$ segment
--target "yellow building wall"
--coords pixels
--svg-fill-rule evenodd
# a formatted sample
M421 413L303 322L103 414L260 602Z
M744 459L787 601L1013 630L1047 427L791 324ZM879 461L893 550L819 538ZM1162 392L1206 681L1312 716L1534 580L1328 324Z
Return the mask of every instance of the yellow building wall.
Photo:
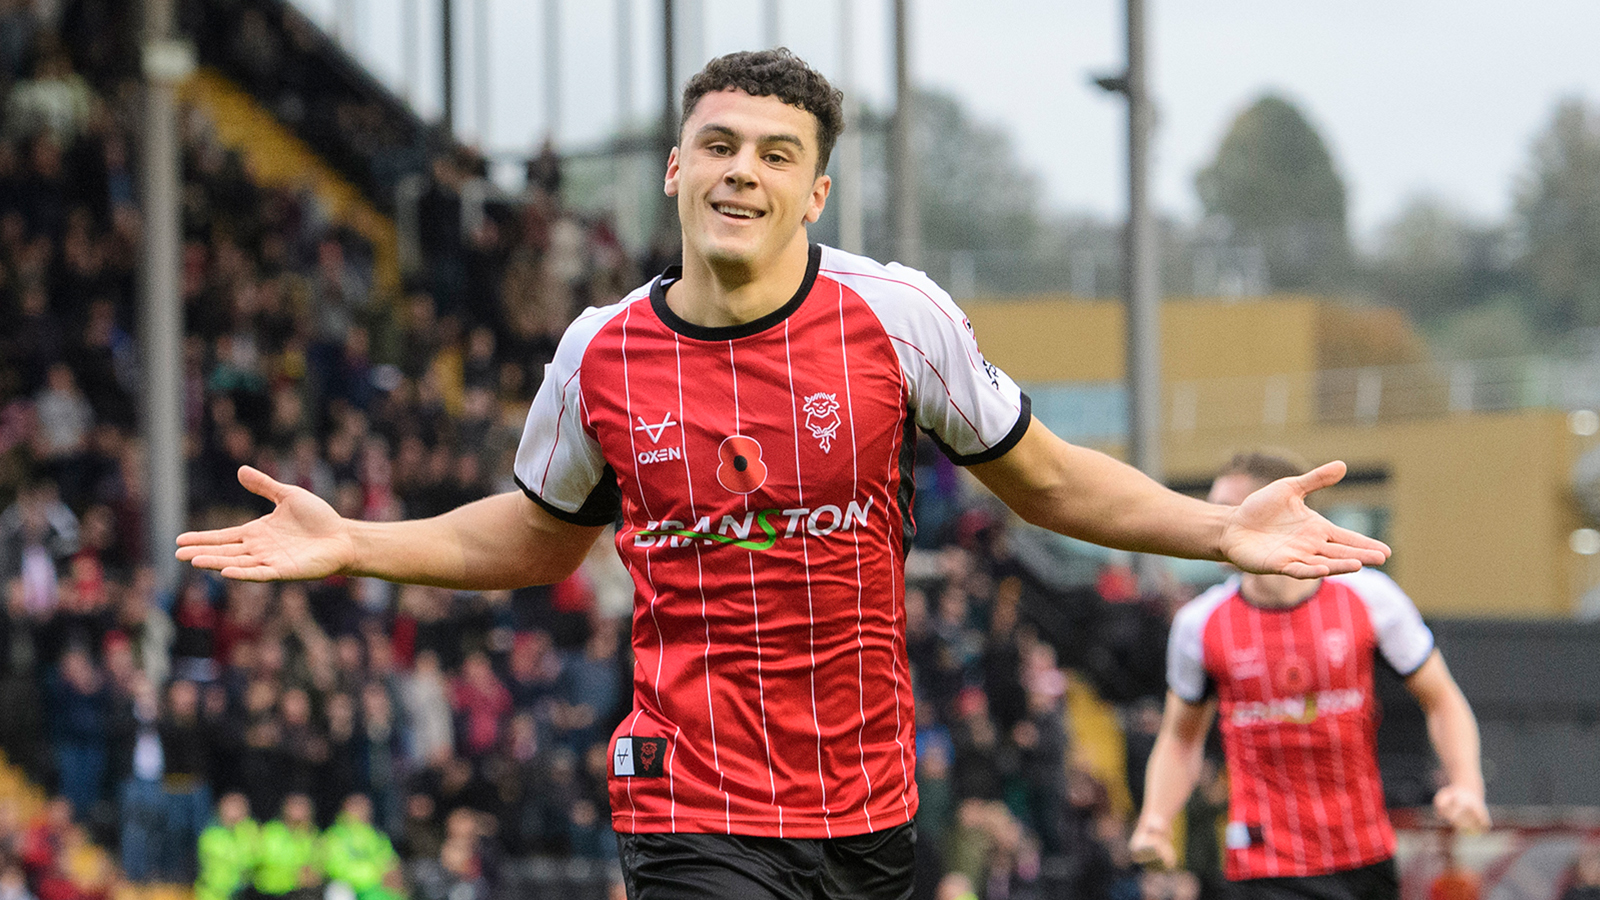
M1374 424L1325 424L1327 417L1309 414L1321 370L1424 362L1426 349L1404 318L1394 311L1338 305L1302 298L1237 302L1190 300L1166 302L1162 315L1163 361L1169 429L1162 448L1168 481L1201 483L1237 449L1280 446L1314 462L1342 458L1356 470L1388 474L1382 483L1334 487L1320 501L1329 505L1353 498L1387 507L1394 557L1388 569L1426 614L1458 617L1541 618L1570 616L1594 571L1568 548L1569 534L1580 525L1567 481L1581 447L1558 410L1449 414L1441 404L1425 406L1429 415L1394 406L1385 394L1382 415ZM1060 299L970 303L965 307L986 356L1021 382L1108 382L1124 377L1124 346L1120 303ZM1281 378L1291 399L1289 413L1276 428L1263 423L1259 386L1264 378ZM1196 423L1173 430L1173 394L1195 379L1206 383ZM1229 378L1240 378L1239 396L1229 398Z
M1283 447L1314 463L1341 458L1355 470L1387 472L1383 485L1334 486L1313 502L1326 507L1357 496L1365 503L1376 494L1391 513L1388 539L1396 552L1387 569L1427 615L1500 618L1569 618L1581 587L1579 560L1568 546L1569 535L1579 524L1567 482L1579 446L1567 429L1565 413L1549 409L1467 415L1376 425L1270 431L1263 429L1204 434L1183 440L1170 435L1165 447L1168 476L1177 481L1202 482L1236 450L1257 446Z

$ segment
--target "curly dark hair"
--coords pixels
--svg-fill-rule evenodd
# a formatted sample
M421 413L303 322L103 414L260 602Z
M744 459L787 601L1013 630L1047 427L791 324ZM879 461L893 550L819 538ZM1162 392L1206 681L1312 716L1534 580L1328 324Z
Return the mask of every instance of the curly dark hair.
M826 78L786 48L736 52L713 59L686 84L683 94L680 133L701 97L710 93L736 88L753 96L773 96L785 103L811 113L817 122L818 150L817 175L825 171L838 136L844 127L843 94L829 83Z

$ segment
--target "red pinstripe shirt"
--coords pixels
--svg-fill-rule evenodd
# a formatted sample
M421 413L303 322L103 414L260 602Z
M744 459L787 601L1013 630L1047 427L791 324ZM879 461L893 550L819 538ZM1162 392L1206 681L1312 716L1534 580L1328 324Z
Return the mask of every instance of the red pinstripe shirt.
M611 739L613 826L623 832L684 831L791 837L844 836L900 825L915 813L913 708L904 637L903 560L911 532L911 457L916 427L925 430L960 464L997 458L1020 439L1030 419L1027 398L1005 374L983 361L960 309L923 274L814 245L805 281L788 304L757 321L729 328L698 327L675 316L664 300L673 271L611 307L586 311L568 330L530 412L516 463L517 479L534 500L571 522L602 523L621 516L616 545L635 582L633 708Z
M1393 856L1396 839L1387 815L1376 757L1376 724L1373 673L1377 656L1407 676L1424 663L1434 647L1432 636L1412 603L1390 578L1372 569L1352 574L1325 579L1312 597L1289 608L1259 608L1241 598L1236 578L1209 590L1185 606L1175 619L1168 647L1168 684L1181 698L1196 704L1215 692L1230 781L1230 812L1226 835L1226 874L1231 879L1318 875L1358 868Z

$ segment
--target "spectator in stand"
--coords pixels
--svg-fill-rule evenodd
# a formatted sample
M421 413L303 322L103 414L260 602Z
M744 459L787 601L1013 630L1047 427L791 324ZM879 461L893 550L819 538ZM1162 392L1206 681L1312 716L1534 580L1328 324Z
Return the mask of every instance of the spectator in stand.
M314 900L325 879L318 847L319 835L314 823L314 809L311 799L304 793L291 793L284 801L280 817L266 823L260 828L252 884L254 891L263 898L288 898L292 900Z
M358 761L360 790L372 798L375 823L387 833L398 834L401 822L401 787L404 775L401 726L395 719L393 703L390 694L380 682L373 680L363 686L360 693L361 725Z
M85 816L101 798L107 762L105 743L109 698L104 676L84 647L74 644L66 649L47 688L53 744L62 792L76 814Z
M450 755L454 748L452 712L449 700L448 686L440 669L438 657L431 649L418 654L411 676L405 680L402 691L406 713L412 729L411 763L425 765Z
M57 483L64 495L78 496L82 491L89 436L94 424L93 408L78 386L72 369L66 363L57 363L49 368L45 386L35 397L37 429L35 433L34 453L43 474Z
M461 676L451 685L451 706L457 721L459 738L456 743L469 758L478 759L496 749L500 743L502 730L513 708L510 693L495 674L486 653L479 651L469 655L464 662Z
M148 881L157 874L161 859L165 806L161 782L164 771L163 749L158 729L160 712L157 687L142 677L134 686L129 710L133 734L124 749L129 755L127 774L119 785L120 855L123 874L132 881Z
M315 800L319 809L329 810L323 823L331 823L333 816L347 798L360 789L362 743L358 734L355 701L351 694L338 690L324 694L323 705L324 731L327 747L327 761L317 769Z
M372 826L372 801L363 794L355 793L345 798L339 816L321 838L321 854L327 879L334 884L341 884L355 895L356 900L393 900L400 892L398 858L388 837Z
M583 754L595 740L604 740L616 723L614 718L619 704L618 650L620 625L619 620L592 615L593 625L581 653L567 653L562 665L558 698L552 711L552 723L555 729L554 740L576 754Z
M199 872L194 885L194 900L234 900L248 884L255 861L260 826L251 818L248 799L239 792L231 792L222 796L218 803L215 817L200 835L197 845Z
M165 710L158 727L163 765L162 788L164 795L164 839L160 871L166 881L187 882L195 878L195 843L211 813L210 747L207 729L200 717L200 689L194 681L178 680L167 686Z
M31 613L43 613L53 609L56 601L57 566L77 551L79 544L79 524L77 518L61 500L55 482L40 480L24 486L18 493L17 499L0 514L0 577L8 582L19 577L22 582L24 608Z
M71 59L61 47L50 46L39 54L32 79L18 83L10 92L5 130L8 137L47 135L55 142L63 145L70 144L88 124L95 98L85 80L73 71Z

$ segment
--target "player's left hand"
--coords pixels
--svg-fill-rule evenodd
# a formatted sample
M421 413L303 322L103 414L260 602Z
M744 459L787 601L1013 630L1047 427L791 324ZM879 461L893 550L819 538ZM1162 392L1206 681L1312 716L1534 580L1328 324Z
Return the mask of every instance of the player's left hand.
M1459 832L1475 834L1489 830L1491 820L1482 791L1454 785L1446 785L1435 794L1434 807L1437 815Z
M1382 565L1391 551L1384 543L1332 523L1306 506L1305 499L1310 493L1338 482L1346 473L1345 463L1334 460L1300 476L1280 479L1255 491L1233 510L1224 528L1221 547L1229 562L1245 571L1264 574L1280 574L1309 579L1356 571L1364 565Z

